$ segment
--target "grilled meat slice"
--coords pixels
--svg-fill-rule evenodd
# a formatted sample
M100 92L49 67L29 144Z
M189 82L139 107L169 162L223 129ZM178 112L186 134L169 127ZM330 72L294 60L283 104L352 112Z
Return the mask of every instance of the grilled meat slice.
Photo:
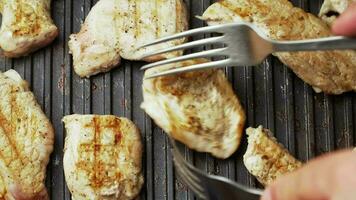
M356 2L356 0L325 0L320 10L319 15L320 18L330 25L334 22L337 17L346 10L349 5L355 2Z
M143 177L141 173L141 168L142 146L139 131L135 125L130 120L113 116L85 115L71 115L63 118L67 134L65 141L64 157L63 161L66 180L68 186L72 194L72 198L76 200L98 199L113 200L124 200L133 199L138 195L143 183Z
M105 72L116 66L121 61L118 46L118 33L123 30L119 27L118 28L116 21L119 16L116 8L121 4L114 0L101 0L94 6L88 15L79 33L71 35L69 43L70 52L73 56L73 63L75 72L82 77L88 77L96 74L100 72Z
M239 101L233 91L230 84L226 78L224 72L220 70L208 70L202 71L190 72L176 75L143 80L143 93L144 101L141 106L146 112L165 132L169 134L174 138L182 142L192 149L202 152L208 152L219 158L227 158L235 152L239 145L243 130L245 119L245 115ZM152 69L146 71L145 76L161 70L205 62L208 60L202 59L184 62Z
M0 47L3 55L7 57L17 57L24 56L38 49L47 45L53 41L58 34L58 28L54 25L50 15L50 4L51 0L2 0L0 4L0 11L2 14L2 22L0 30Z
M126 0L100 0L92 9L86 19L79 33L71 35L69 43L70 52L73 56L75 73L82 77L88 77L95 74L108 71L116 66L120 63L120 57L130 60L140 60L143 55L154 50L168 47L183 43L186 39L181 39L165 43L151 47L137 50L138 47L143 45L158 38L186 30L188 26L186 8L183 0L168 0L164 1L158 0L149 0L151 1L137 0L132 1ZM177 52L169 53L148 58L144 61L154 61L177 56L183 53L179 51Z
M21 78L17 72L11 70L4 73L0 73L0 93L1 97L0 104L0 199L29 199L48 199L47 192L44 183L46 175L46 167L49 160L49 156L53 149L54 132L51 124L37 103L34 96L29 90L26 82Z
M295 7L287 0L222 0L210 6L204 13L202 18L206 20L209 24L218 24L232 22L249 22L254 24L263 30L270 38L278 40L296 40L316 38L331 36L331 32L328 26L320 19ZM288 66L303 80L314 87L317 92L323 91L327 93L338 94L352 90L356 91L356 51L318 51L316 52L295 52L277 53L275 54L282 62Z
M248 145L247 150L244 156L244 163L249 172L257 178L259 182L266 186L268 185L281 176L294 171L301 167L302 163L296 159L280 144L277 141L267 129L263 129L261 125L260 127L256 128L247 128L248 141Z

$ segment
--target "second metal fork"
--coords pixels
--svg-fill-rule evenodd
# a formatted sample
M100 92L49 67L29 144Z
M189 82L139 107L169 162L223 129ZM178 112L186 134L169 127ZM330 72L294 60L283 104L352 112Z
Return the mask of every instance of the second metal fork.
M217 176L211 175L206 174L196 168L185 160L179 150L174 140L168 136L171 142L172 148L173 161L177 172L180 176L183 181L195 194L195 195L201 199L212 200L227 200L231 199L238 200L259 200L262 191L256 189L252 189L234 182L226 178Z
M217 68L233 66L252 66L261 63L269 55L275 52L298 51L334 50L339 49L356 49L356 39L339 36L316 39L293 41L277 41L269 39L263 32L252 24L246 23L232 23L229 24L210 26L191 30L163 38L147 44L140 48L146 47L184 37L187 37L198 34L213 33L219 33L223 35L203 39L160 50L144 55L144 58L156 55L174 51L182 50L199 46L218 44L222 44L226 46L224 47L213 49L169 59L145 65L140 69L146 69L158 66L196 58L209 57L225 56L225 59L198 64L181 68L173 69L153 74L145 78L150 78L184 72L209 68Z

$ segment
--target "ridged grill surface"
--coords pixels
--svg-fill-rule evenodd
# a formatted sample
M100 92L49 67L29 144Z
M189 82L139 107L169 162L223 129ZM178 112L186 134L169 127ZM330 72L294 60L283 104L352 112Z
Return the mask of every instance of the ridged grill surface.
M108 73L98 75L88 79L80 79L73 71L71 58L67 44L69 36L72 32L79 32L81 23L97 0L53 0L52 5L52 15L55 23L59 28L60 34L53 44L25 58L13 59L0 59L0 71L14 69L29 82L30 86L42 108L53 123L56 133L55 145L47 173L47 186L51 199L56 200L70 199L70 194L66 187L62 165L63 149L65 133L61 120L63 116L74 113L113 114L132 119L141 131L144 146L143 163L145 182L141 195L143 199L194 199L194 197L178 179L173 169L172 159L168 146L168 141L163 133L140 108L142 97L141 87L143 74L139 69L144 63L123 61L121 66ZM293 74L290 70L274 57L270 57L261 66L233 68L226 70L227 75L247 114L247 126L255 126L262 125L272 131L278 139L282 143L298 158L305 161L323 153L338 149L355 146L356 129L352 123L356 123L356 93L349 93L337 96L330 96L323 94L317 94L307 85ZM228 177L241 183L253 186L259 186L254 178L249 175L242 162L242 156L246 148L246 137L241 146L231 158L224 161L217 160L206 154L195 153L186 149L184 151L188 159L207 172ZM204 26L203 22L194 17L201 14L214 1L204 0L186 0L190 17L190 24L191 28ZM293 0L293 4L313 13L317 13L323 0Z

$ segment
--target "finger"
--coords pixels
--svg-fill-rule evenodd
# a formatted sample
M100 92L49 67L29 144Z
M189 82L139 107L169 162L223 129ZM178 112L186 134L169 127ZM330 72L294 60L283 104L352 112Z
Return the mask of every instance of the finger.
M286 199L291 200L314 200L337 199L344 199L342 200L354 199L356 195L355 189L356 185L356 179L354 172L356 169L356 152L347 151L327 155L312 161L304 167L297 171L279 179L267 189L261 200L282 200Z
M352 36L356 36L356 3L352 3L348 8L335 22L332 27L332 29L333 33L337 35Z

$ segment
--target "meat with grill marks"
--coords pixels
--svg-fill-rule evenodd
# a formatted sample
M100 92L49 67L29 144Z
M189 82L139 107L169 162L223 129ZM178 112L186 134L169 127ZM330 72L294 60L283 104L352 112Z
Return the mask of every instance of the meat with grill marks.
M49 199L44 183L46 175L46 167L49 160L49 156L53 149L54 132L51 124L36 101L34 96L29 90L27 83L21 78L17 72L12 69L4 73L0 73L0 94L1 98L0 103L0 199L11 200L42 200Z
M2 22L0 30L0 40L1 54L7 57L17 57L24 56L45 46L52 42L58 34L58 30L51 19L50 8L51 0L0 0L0 11L2 15Z
M317 17L298 8L293 6L291 2L287 0L223 0L211 5L204 13L202 18L210 24L217 24L233 22L250 22L257 26L269 37L276 40L299 40L328 37L332 35L330 28L327 24ZM338 94L349 91L356 91L356 51L348 50L343 51L327 51L305 52L281 52L273 54L278 57L280 61L292 69L299 77L312 86L318 92L324 91L325 93Z
M158 38L184 31L188 26L186 8L182 0L136 0L132 1L126 0L100 0L92 9L88 15L79 33L71 35L69 43L70 52L73 56L74 65L74 69L77 74L82 77L88 77L95 74L108 71L120 64L121 57L130 60L140 60L145 53L158 49L170 47L184 42L185 38L168 42L148 48L136 49L143 45ZM148 58L144 60L149 62L177 56L182 54L181 50L176 52L169 53Z
M67 134L65 141L65 145L63 162L66 181L73 199L78 200L98 199L113 200L125 200L134 199L139 193L143 183L143 178L141 170L142 145L138 128L129 119L108 115L70 115L63 118Z

